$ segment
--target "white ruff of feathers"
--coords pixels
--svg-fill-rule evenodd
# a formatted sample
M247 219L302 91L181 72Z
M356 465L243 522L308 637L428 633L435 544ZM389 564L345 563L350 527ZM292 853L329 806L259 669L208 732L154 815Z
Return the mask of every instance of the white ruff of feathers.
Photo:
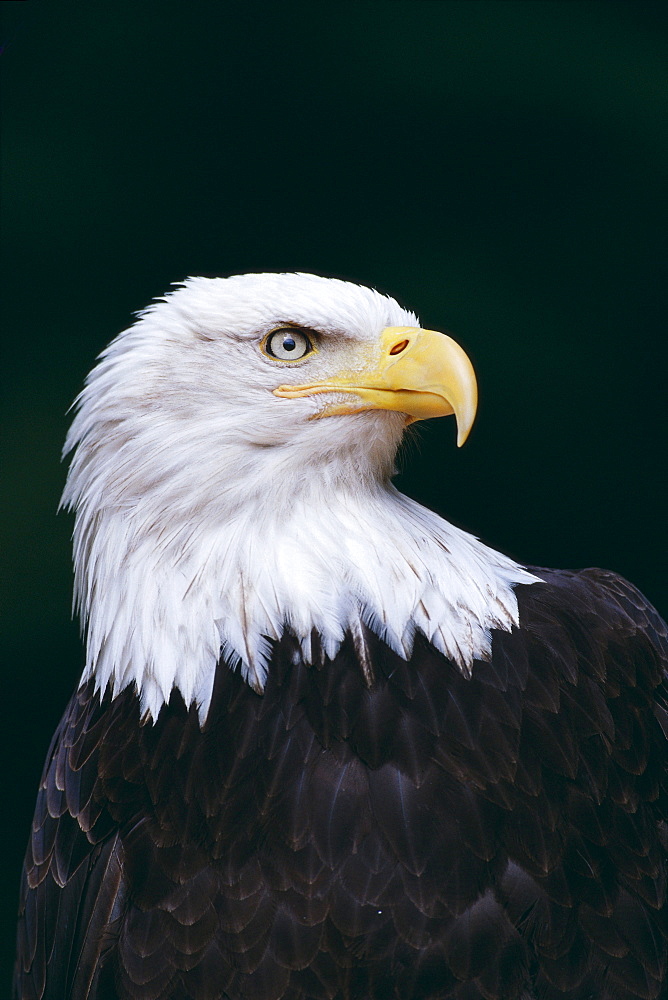
M114 339L87 380L64 451L75 450L62 503L76 511L74 536L75 602L87 632L87 657L82 683L93 676L100 691L136 685L144 715L155 719L175 686L205 720L221 652L257 692L264 688L272 644L287 628L299 638L304 659L311 663L311 632L315 629L329 658L335 655L347 630L362 643L362 621L400 655L409 658L416 630L468 674L474 657L489 657L492 628L509 630L519 619L513 585L536 580L516 564L398 492L389 482L405 421L403 414L378 411L308 420L324 404L325 396L287 400L271 394L279 383L313 381L373 355L381 329L390 325L417 325L416 317L376 291L336 280L307 275L244 275L226 279L194 278L143 312L135 325ZM316 357L289 366L262 355L258 343L269 330L288 322L320 331L322 339Z

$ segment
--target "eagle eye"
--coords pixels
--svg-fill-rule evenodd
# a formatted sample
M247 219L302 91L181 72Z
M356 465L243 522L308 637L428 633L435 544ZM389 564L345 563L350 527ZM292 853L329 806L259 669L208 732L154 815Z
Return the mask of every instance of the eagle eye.
M313 345L307 334L300 330L293 328L281 328L270 333L263 344L264 351L271 357L283 361L298 361L313 350Z

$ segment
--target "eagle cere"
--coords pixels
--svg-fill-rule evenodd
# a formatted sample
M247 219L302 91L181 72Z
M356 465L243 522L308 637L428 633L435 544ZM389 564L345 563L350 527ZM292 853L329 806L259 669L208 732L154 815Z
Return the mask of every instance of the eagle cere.
M75 604L85 626L86 668L51 744L42 778L21 889L15 997L45 1000L216 1000L300 998L456 998L460 1000L628 1000L666 996L666 626L634 586L597 568L575 572L522 567L398 492L391 484L397 448L409 422L454 413L461 445L476 415L476 382L469 360L453 339L426 329L393 299L352 283L305 274L247 274L224 279L192 278L150 307L105 350L81 393L65 452L74 452L62 503L74 511Z

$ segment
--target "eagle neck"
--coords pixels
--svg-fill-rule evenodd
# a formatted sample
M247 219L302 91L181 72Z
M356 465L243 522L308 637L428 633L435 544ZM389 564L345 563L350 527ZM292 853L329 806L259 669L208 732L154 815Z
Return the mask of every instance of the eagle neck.
M514 585L535 580L524 569L394 489L387 476L352 479L331 474L316 487L288 490L277 486L257 504L240 504L193 527L190 518L182 524L135 523L127 510L111 508L97 518L94 550L78 568L77 587L83 615L87 620L87 663L82 681L93 678L102 691L109 685L114 693L135 684L144 714L155 719L176 686L187 704L196 703L203 721L210 705L217 663L222 656L257 692L263 691L274 645L287 630L296 637L304 661L312 663L311 637L316 631L323 654L333 659L346 635L359 636L366 625L402 657L409 658L417 631L464 673L470 673L474 659L489 656L492 628L510 629L518 621Z

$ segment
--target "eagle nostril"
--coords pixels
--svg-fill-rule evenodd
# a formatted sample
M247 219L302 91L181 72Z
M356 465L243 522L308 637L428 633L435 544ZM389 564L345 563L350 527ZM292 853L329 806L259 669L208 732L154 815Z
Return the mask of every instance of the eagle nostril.
M396 355L402 352L407 347L409 342L407 338L395 344L390 350L389 353L391 355Z

